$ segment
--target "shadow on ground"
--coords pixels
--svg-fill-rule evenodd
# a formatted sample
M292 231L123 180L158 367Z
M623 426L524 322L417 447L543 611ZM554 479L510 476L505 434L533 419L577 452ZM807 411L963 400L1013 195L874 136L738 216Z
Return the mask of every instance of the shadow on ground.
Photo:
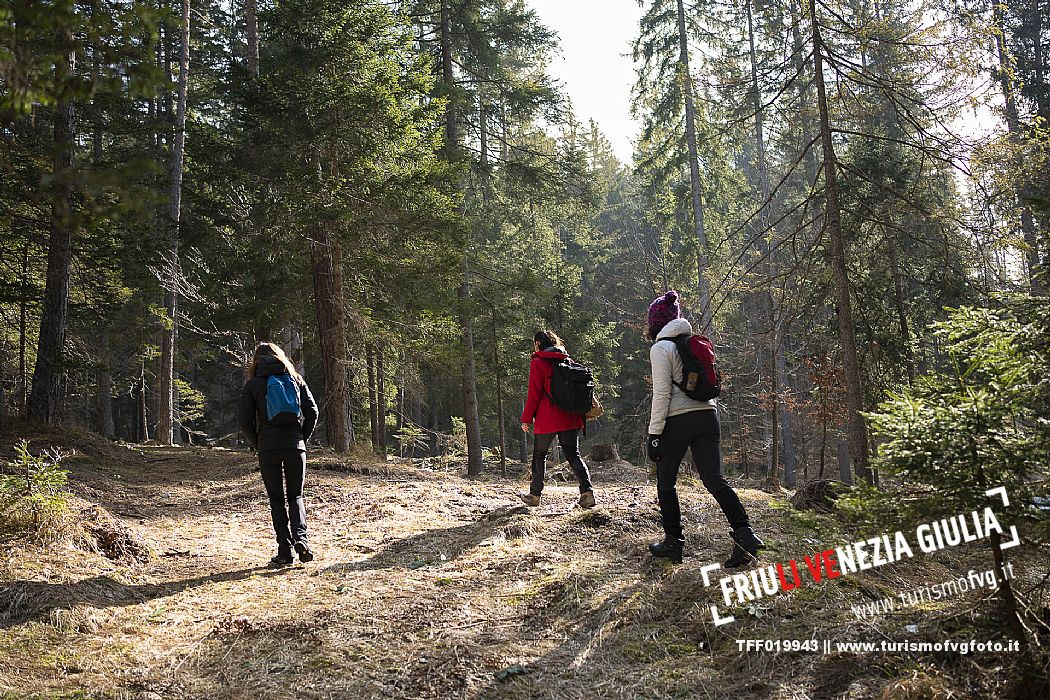
M34 581L14 581L0 582L0 628L8 628L27 622L48 619L53 611L83 605L99 608L119 607L136 604L173 595L192 588L215 583L241 580L256 575L267 577L281 575L286 570L271 570L263 565L180 580L145 584L127 584L104 575L87 578L71 583L57 583Z

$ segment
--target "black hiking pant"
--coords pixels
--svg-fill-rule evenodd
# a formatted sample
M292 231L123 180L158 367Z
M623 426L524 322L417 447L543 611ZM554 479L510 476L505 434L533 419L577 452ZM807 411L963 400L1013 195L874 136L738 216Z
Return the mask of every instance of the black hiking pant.
M581 493L591 491L592 487L588 469L580 454L579 441L580 429L573 429L554 433L535 435L532 459L530 493L535 496L540 496L544 486L546 458L556 436L559 440L563 453L578 479Z
M290 552L294 542L306 542L307 538L306 516L303 496L306 462L306 452L293 449L268 451L259 454L262 476L269 500L273 525L279 550L283 552Z
M668 417L661 437L662 459L657 464L657 490L663 528L668 539L672 541L683 539L680 503L676 489L676 483L681 463L687 450L691 449L694 465L705 487L713 496L733 529L749 526L749 519L736 493L725 479L722 471L720 453L720 425L716 410L699 410Z

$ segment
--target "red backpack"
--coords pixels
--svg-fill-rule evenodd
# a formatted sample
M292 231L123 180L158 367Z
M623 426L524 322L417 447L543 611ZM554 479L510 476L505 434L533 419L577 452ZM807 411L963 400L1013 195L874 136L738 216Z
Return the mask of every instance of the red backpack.
M661 339L675 344L683 366L683 378L681 382L671 381L690 398L699 401L707 401L721 395L721 377L715 364L713 343L706 336L683 334L674 337Z

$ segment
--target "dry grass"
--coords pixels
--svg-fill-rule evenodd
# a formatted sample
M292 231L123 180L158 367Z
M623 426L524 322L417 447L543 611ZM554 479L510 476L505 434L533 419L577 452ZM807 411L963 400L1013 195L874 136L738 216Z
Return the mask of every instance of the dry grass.
M737 638L909 639L904 624L919 624L921 638L993 637L997 628L985 612L951 618L944 610L920 610L859 625L848 613L849 606L983 562L983 552L964 552L885 568L762 601L754 609L736 608L737 624L714 628L708 611L718 592L703 587L698 565L724 558L729 542L714 501L691 481L682 489L691 558L679 568L652 562L644 548L660 531L649 471L621 462L594 468L598 509L574 510L577 491L573 483L551 482L539 509L527 510L512 495L523 486L524 469L515 464L513 477L466 479L436 463L431 470L398 459L380 463L366 456L312 455L308 483L309 523L318 561L276 572L259 566L273 553L266 503L251 454L223 450L97 445L79 435L82 458L72 464L77 496L98 503L154 552L154 556L114 558L67 540L47 548L15 544L0 556L0 697L162 698L588 698L921 698L1004 697L1010 664L988 672L959 657L902 655L856 656L740 652ZM742 490L742 497L778 559L809 553L842 527L828 515L791 513L788 505L761 490Z

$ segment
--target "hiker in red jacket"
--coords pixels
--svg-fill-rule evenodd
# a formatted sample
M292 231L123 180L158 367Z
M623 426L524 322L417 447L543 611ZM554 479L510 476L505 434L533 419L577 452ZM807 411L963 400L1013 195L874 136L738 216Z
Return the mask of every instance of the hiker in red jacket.
M579 505L583 508L592 508L595 503L589 472L580 454L579 441L580 433L584 426L585 416L568 413L552 403L550 395L551 381L554 363L569 358L561 339L551 330L537 332L534 337L534 352L531 360L526 404L521 419L521 429L527 433L534 422L535 439L532 458L530 492L519 496L530 508L539 505L544 482L546 457L556 436L567 460L579 481L580 494Z

